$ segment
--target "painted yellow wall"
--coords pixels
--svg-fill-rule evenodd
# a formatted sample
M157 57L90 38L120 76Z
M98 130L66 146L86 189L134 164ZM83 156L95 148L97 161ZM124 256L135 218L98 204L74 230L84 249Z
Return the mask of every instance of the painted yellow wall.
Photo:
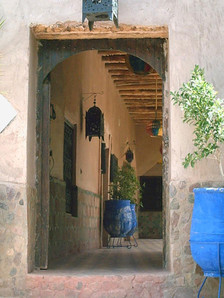
M131 150L136 151L132 145L135 140L135 127L124 104L120 98L118 92L105 68L100 56L96 51L87 51L74 56L68 59L56 67L51 76L52 91L51 96L51 101L54 105L57 117L56 120L51 120L51 147L53 154L54 162L54 166L51 171L51 175L63 181L63 148L64 118L68 119L72 124L77 124L77 141L76 184L82 188L96 193L100 193L100 140L94 137L91 142L85 137L85 114L88 109L93 106L93 97L88 93L98 92L103 94L97 96L97 101L96 105L104 112L105 136L106 147L111 149L111 152L115 154L119 160L119 165L122 165L124 158L124 154L128 148L127 141L131 146ZM136 163L135 159L132 163L134 167Z
M137 172L138 176L142 176L144 175L161 160L162 156L160 152L161 142L162 144L162 138L160 137L154 137L148 136L150 135L146 133L146 127L144 126L136 126L136 158L138 167L137 168Z

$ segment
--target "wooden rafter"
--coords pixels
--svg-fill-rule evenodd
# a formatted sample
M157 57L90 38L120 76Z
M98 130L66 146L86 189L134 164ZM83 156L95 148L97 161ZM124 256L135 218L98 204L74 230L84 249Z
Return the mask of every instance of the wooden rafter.
M130 68L127 62L128 58L126 53L118 51L104 51L97 51L101 56L102 60L116 87L117 88L121 98L126 106L129 113L136 125L148 123L156 118L162 122L162 80L158 73L153 70L151 73L144 75L139 75L134 73Z

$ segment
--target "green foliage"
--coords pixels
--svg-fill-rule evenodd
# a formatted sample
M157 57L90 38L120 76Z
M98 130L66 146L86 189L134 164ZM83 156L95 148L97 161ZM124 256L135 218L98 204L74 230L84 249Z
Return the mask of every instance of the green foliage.
M205 80L204 71L197 64L192 73L191 79L186 83L176 92L171 92L173 102L181 107L184 112L183 122L195 125L193 143L196 150L192 153L188 153L183 164L186 169L189 165L193 167L197 161L209 156L210 155L216 153L217 150L224 141L224 103L222 99L217 98L217 93L214 89L213 85L209 83Z
M0 19L0 28L3 26L4 22L4 20Z
M118 168L113 182L110 186L110 190L109 192L113 200L130 200L132 204L137 204L137 192L139 195L140 200L141 198L141 188L140 183L136 175L134 168L128 163L124 163L122 167L123 168Z

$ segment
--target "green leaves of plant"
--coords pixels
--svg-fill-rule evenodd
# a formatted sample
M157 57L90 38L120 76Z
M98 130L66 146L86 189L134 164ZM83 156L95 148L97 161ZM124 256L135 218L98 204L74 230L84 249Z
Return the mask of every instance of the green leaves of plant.
M109 192L113 199L118 200L128 200L128 199L133 203L137 204L137 199L136 195L139 190L139 196L141 199L141 188L140 183L136 175L134 168L128 163L124 163L123 167L118 169L113 182L110 186L110 188Z
M194 167L196 161L200 160L214 153L219 147L219 143L224 142L224 103L222 99L217 98L217 93L214 89L213 85L209 83L205 80L204 71L197 64L192 73L192 78L177 91L171 93L174 104L179 106L184 112L183 122L195 126L194 133L195 137L193 143L196 150L192 153L188 153L183 164L185 168L189 166Z
M3 25L5 20L0 19L0 29Z

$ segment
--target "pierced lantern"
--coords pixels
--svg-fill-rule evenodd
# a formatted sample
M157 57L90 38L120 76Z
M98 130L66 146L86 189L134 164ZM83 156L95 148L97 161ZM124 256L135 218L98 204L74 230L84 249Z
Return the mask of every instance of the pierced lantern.
M127 58L128 59L127 63L132 72L139 75L146 75L154 71L154 69L148 64L144 61L137 57L132 55L128 55Z
M160 121L156 119L152 121L146 126L146 129L147 133L151 136L158 136L160 127Z
M128 161L130 163L133 161L134 155L130 148L129 148L126 153L125 155L126 157L126 161Z
M104 139L104 116L100 109L101 108L96 107L95 102L94 100L94 106L89 109L86 113L86 137L89 137L89 141L91 141L92 137L102 137L103 141Z
M118 27L118 0L83 0L83 17L82 19L84 23L85 18L87 18L89 23L89 29L92 30L94 22L95 21L114 21L116 27Z

